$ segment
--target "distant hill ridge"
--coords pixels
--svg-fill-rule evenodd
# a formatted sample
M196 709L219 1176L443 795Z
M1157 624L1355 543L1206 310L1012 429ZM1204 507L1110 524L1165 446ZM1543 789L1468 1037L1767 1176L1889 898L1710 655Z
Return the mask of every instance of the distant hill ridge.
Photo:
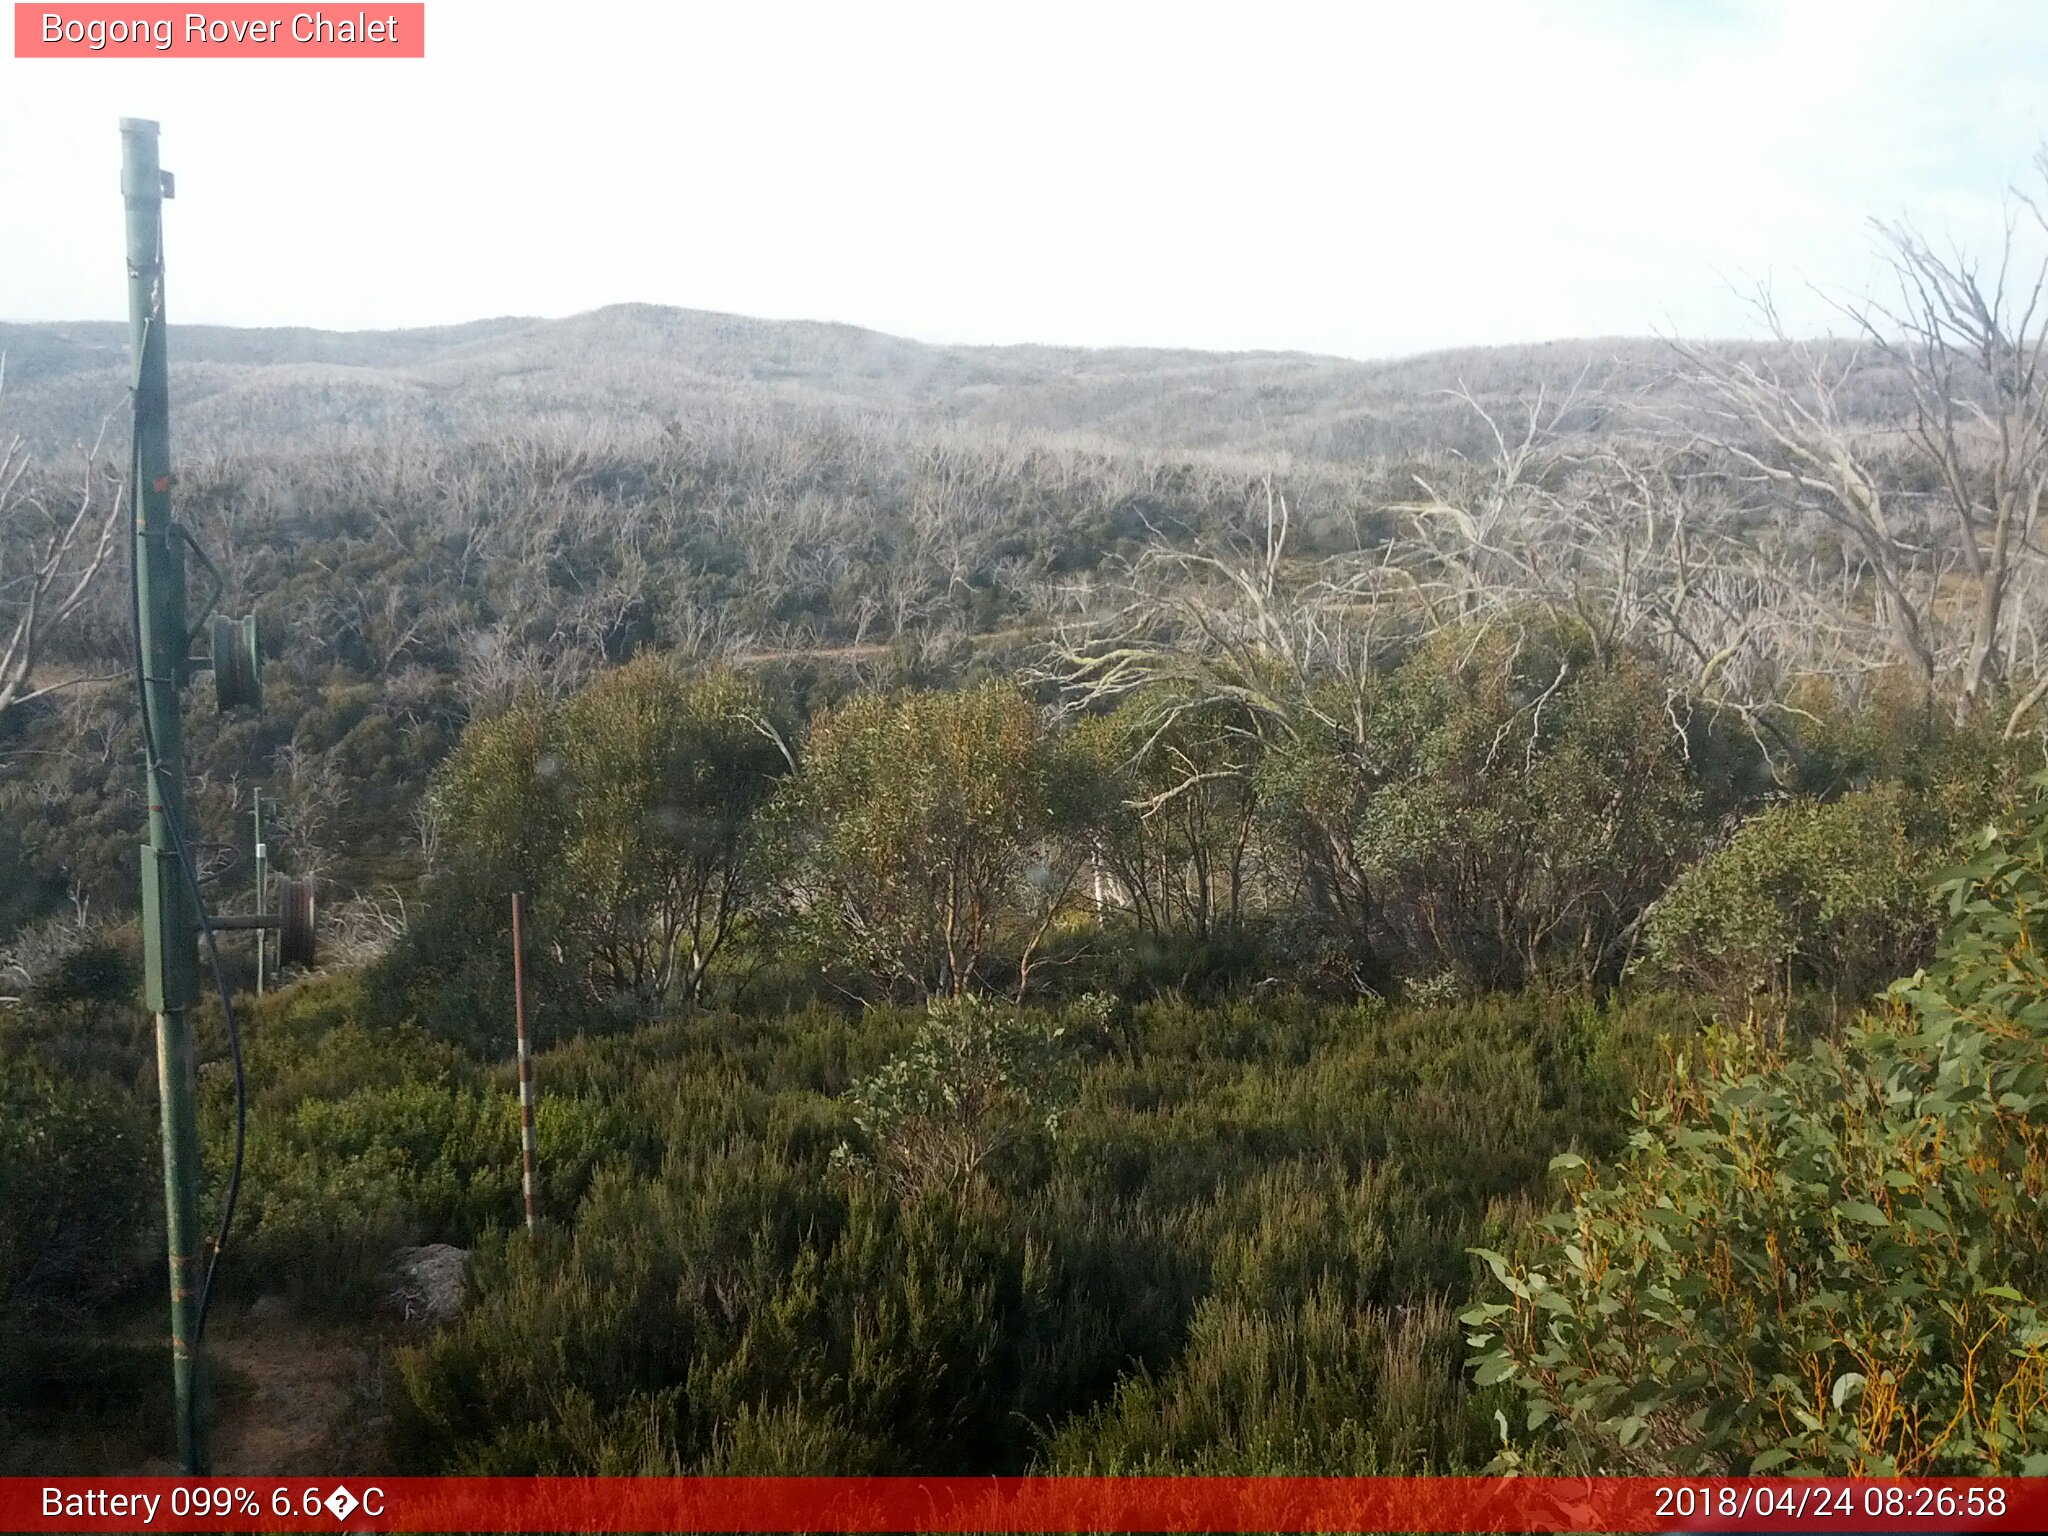
M254 451L401 432L464 436L515 433L536 423L655 424L738 410L815 411L1088 439L1152 451L1221 451L1342 460L1481 445L1475 416L1448 392L1467 387L1489 408L1511 412L1540 389L1554 400L1577 384L1612 395L1655 399L1667 392L1674 355L1664 341L1623 338L1453 350L1384 361L1359 361L1295 352L1222 353L1175 349L931 345L833 322L771 320L627 303L561 319L501 318L410 330L352 332L172 325L174 433L185 448ZM125 400L127 327L119 322L0 323L7 384L0 396L0 436L23 435L45 456L91 438L100 420ZM1600 431L1606 413L1594 410L1575 425Z

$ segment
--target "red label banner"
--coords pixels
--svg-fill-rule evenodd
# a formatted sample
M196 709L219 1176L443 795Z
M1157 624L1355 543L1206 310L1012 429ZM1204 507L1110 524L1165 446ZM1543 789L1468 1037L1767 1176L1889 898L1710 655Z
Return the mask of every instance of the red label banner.
M383 1532L1191 1532L1887 1532L2036 1531L2048 1529L2048 1480L1376 1478L373 1478L0 1479L0 1529L12 1532L260 1531Z
M233 3L206 5L20 3L14 4L14 54L24 58L425 58L425 5L421 3L378 3L362 8Z

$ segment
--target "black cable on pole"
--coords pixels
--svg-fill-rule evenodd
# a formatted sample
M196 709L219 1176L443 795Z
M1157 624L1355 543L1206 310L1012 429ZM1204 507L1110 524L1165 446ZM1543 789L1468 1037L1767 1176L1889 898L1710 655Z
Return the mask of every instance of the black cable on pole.
M246 1136L246 1085L239 1029L204 894L174 807L174 797L167 789L168 778L156 747L148 693L147 658L143 649L140 557L131 531L139 509L140 462L132 452L129 485L131 524L129 571L135 670L147 774L160 801L170 839L205 938L214 983L222 1005L233 1070L235 1113L232 1162L221 1218L199 1294L194 1327L194 1348L203 1340L216 1274L229 1236L243 1170ZM154 320L144 319L144 351L149 344L148 328Z

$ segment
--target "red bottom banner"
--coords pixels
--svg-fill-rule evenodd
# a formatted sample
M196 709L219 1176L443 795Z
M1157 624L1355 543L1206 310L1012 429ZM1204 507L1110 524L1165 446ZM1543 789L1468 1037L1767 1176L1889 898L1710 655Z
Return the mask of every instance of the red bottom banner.
M1072 1477L1014 1478L67 1478L0 1478L0 1530L11 1532L604 1532L608 1533L1337 1532L1935 1532L2048 1531L2048 1480L1701 1479Z

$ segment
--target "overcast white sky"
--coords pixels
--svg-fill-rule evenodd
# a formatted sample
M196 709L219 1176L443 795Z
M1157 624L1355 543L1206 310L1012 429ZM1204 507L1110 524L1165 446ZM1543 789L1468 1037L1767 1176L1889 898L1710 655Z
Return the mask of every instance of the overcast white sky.
M2036 0L1567 0L1289 5L746 3L430 0L425 61L0 60L0 319L118 318L123 314L117 118L158 117L179 197L167 210L174 320L390 328L509 314L560 316L623 300L854 323L927 340L1291 348L1368 357L1465 344L1662 331L1731 335L1755 329L1729 287L1746 279L1858 289L1874 280L1867 217L1907 214L1969 246L1996 234L2001 191L2022 178L2048 126L2048 5Z

